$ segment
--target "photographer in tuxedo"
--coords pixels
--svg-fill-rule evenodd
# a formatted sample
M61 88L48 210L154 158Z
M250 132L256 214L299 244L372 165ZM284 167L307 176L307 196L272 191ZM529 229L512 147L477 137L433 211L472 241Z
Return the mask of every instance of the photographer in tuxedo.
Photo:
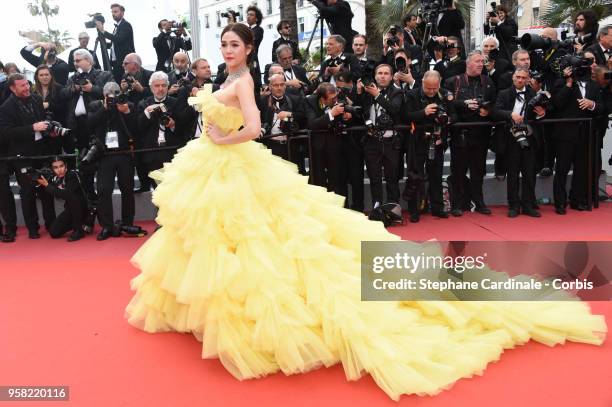
M168 95L169 81L166 72L159 71L152 74L149 83L153 95L141 101L139 105L137 118L139 145L143 148L153 148L169 146L179 146L184 143L183 134L177 134L177 124L175 120L175 111L176 99ZM160 169L165 162L170 162L175 153L176 149L171 149L142 153L142 161L147 173Z
M35 94L30 94L30 84L23 74L16 73L9 76L7 84L12 94L0 108L0 143L4 144L7 156L37 156L45 154L45 139L52 137L63 137L56 132L51 131L49 122L45 120L45 116L42 98ZM42 191L33 180L33 175L46 164L40 160L23 159L8 162L8 174L14 173L20 188L20 196L23 215L30 239L40 239L38 213L36 203L37 197L41 200L45 225L48 231L55 218L55 211L53 199ZM3 216L7 213L7 235L4 239L8 241L14 241L16 234L14 219L9 197L3 197Z
M109 33L104 28L104 23L96 19L96 29L106 38L111 41L110 52L110 60L115 81L119 83L123 74L122 62L127 54L135 52L133 30L131 24L124 19L125 8L117 3L111 4L112 17L115 22L113 32Z
M602 65L606 66L609 58L612 54L612 25L608 25L599 29L597 41L590 46L585 48L585 52L592 52L595 58L596 65Z
M421 79L417 66L412 64L413 61L409 53L405 49L401 48L394 53L393 66L394 70L393 81L395 87L404 91L408 91L420 87Z
M74 64L74 52L79 49L84 49L90 52L94 60L94 69L101 69L97 57L96 53L92 50L88 49L88 45L90 40L89 34L86 32L81 32L78 36L79 46L71 50L69 54L68 61L68 67L70 72L75 72L76 68Z
M335 80L333 77L342 70L351 72L354 80L361 78L361 67L356 57L352 54L348 54L343 51L346 45L346 41L341 35L331 35L327 40L326 44L327 56L321 65L319 75L320 80L323 82L329 82L335 85Z
M192 49L191 39L185 30L185 28L179 23L177 28L173 30L173 26L177 22L164 19L158 23L158 29L160 30L160 34L153 38L152 42L157 55L157 64L155 70L158 71L163 71L167 73L172 70L172 61L173 57L177 52L184 51L188 51Z
M282 45L286 45L290 46L292 50L293 58L292 64L297 65L301 63L302 57L299 50L299 44L290 38L292 29L291 24L288 20L281 20L277 25L277 31L280 36L278 39L273 42L272 49L272 62L274 63L278 62L277 55L277 49Z
M403 101L403 92L393 86L392 81L393 68L386 64L380 64L375 71L375 82L365 84L360 80L357 85L357 92L359 96L358 104L363 107L363 117L368 130L363 141L366 168L370 181L372 200L372 206L389 202L399 203L400 194L399 189L399 182L400 176L399 169L400 151L402 142L400 134L393 129L393 125L401 123L399 119ZM383 173L386 184L387 199L383 200Z
M68 76L70 71L69 65L61 59L57 57L57 50L54 43L37 42L22 48L20 53L23 58L33 66L36 68L41 65L47 65L51 70L52 75L55 81L56 82L63 86L67 83ZM38 56L34 55L33 52L36 48L40 48L40 55Z
M353 39L353 37L358 33L352 29L352 20L354 16L349 3L343 0L311 0L311 2L317 9L321 17L325 19L329 25L332 34L341 36L345 41L342 45L343 47L342 52L351 53L351 46Z
M183 52L177 52L173 57L173 62L174 70L168 74L170 87L168 93L171 97L176 97L180 89L186 86L194 80L195 76L190 68L189 59L188 55Z
M196 111L193 107L188 104L188 98L195 95L203 88L205 84L212 84L210 65L206 59L198 58L191 64L191 72L195 75L195 79L191 82L185 85L179 90L176 103L177 109L180 112L178 121L183 123L184 133L186 140L200 137L202 133L201 122L201 112Z
M460 57L459 39L451 35L444 46L434 46L433 52L435 56L435 64L434 69L440 73L443 81L453 76L465 73L465 60Z
M132 225L135 213L134 182L134 167L131 154L106 154L99 158L98 165L97 188L99 197L98 218L102 229L96 240L105 240L112 235L114 228L113 206L112 197L116 179L121 195L121 219L122 225ZM109 153L130 151L131 147L134 143L132 136L136 127L136 117L134 105L121 94L119 86L113 82L109 82L104 87L103 92L104 100L92 103L89 119L94 131L93 138L103 151Z
M537 94L528 84L530 80L529 70L518 66L513 73L513 86L500 92L497 97L495 109L491 113L491 121L505 121L510 124L506 126L496 126L496 137L500 138L503 153L507 163L507 194L509 208L508 217L513 218L522 213L533 218L542 216L534 207L535 195L537 152L542 143L539 131L534 131L526 122L537 118L541 118L547 113L542 105L533 106L530 102ZM519 197L519 179L521 192Z
M448 218L448 214L444 209L442 186L444 155L448 142L448 125L456 121L457 117L452 102L452 93L440 88L441 76L436 70L425 72L421 87L407 92L404 106L407 121L413 125L413 131L404 139L404 149L407 153L408 176L403 196L408 202L411 222L416 223L420 218L419 204L424 198L421 193L423 181L428 180L428 198L432 216L443 218Z
M286 133L291 133L305 127L305 115L303 101L300 96L294 96L286 93L286 80L284 75L276 74L269 78L270 95L261 97L259 101L259 105L262 127L262 137L267 137L261 142L271 150L273 154L282 158L288 161L288 146ZM292 159L295 164L300 164L298 147L294 142L292 145ZM275 136L273 135L284 133L286 134Z
M280 45L277 50L277 57L278 63L283 67L287 90L291 94L297 96L303 96L310 93L311 82L308 79L306 75L306 70L300 65L293 64L293 55L291 47L288 45Z
M510 17L508 8L500 3L495 9L495 12L489 12L486 16L486 20L483 29L486 36L491 35L496 37L499 42L499 46L500 54L505 58L509 60L511 59L512 55L518 48L514 38L518 36L518 25L516 21Z

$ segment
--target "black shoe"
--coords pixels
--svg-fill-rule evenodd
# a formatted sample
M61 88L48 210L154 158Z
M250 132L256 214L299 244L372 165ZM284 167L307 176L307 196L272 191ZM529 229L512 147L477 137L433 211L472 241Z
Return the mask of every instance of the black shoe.
M139 188L134 190L134 193L137 194L143 193L145 192L149 192L150 190L150 186L142 186Z
M4 243L8 243L15 242L16 238L16 233L14 232L6 232L2 238L2 242Z
M489 215L492 213L490 209L485 205L483 204L479 204L481 205L476 205L475 210L477 212L485 215Z
M523 208L522 212L523 214L528 216L537 218L541 217L541 213L535 209L533 208Z
M419 214L411 214L410 217L410 222L413 223L418 223L420 219L420 218Z
M548 177L552 175L553 173L552 169L548 167L543 167L539 174L539 175L543 177Z
M566 215L566 209L563 207L555 207L555 212L560 215Z
M572 203L571 205L570 203L570 208L580 211L584 211L588 210L588 206L586 204L578 203Z
M510 218L514 218L518 216L519 214L519 212L517 208L509 208L508 213L508 217Z
M455 208L453 209L451 209L451 215L455 217L461 217L463 215L463 211L461 209Z
M29 231L28 234L29 239L39 239L41 237L39 232L35 230L33 231Z
M449 216L448 212L442 210L440 211L432 211L432 216L440 218L448 218Z
M110 236L111 238L112 233L111 229L105 228L103 228L98 235L97 234L96 240L101 241L108 239Z
M75 231L69 236L67 240L68 242L72 242L77 241L81 239L85 236L85 234L82 230L78 230L76 231Z

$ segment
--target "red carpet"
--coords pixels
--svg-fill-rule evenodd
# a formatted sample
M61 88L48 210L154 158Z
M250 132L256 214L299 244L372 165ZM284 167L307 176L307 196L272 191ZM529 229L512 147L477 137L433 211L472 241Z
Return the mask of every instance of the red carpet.
M483 376L459 381L452 389L434 397L404 396L400 403L393 402L367 377L357 382L346 382L340 366L289 377L279 374L258 380L239 382L227 373L218 360L200 360L201 344L190 335L172 334L148 335L129 326L123 318L123 309L131 297L128 282L137 272L128 262L129 257L143 243L142 239L123 238L97 242L91 236L80 242L68 244L63 240L51 240L45 233L40 241L29 241L22 229L17 243L0 245L0 385L70 385L70 402L56 402L78 406L233 406L243 405L266 406L420 406L565 406L612 407L612 339L600 347L571 343L553 348L533 343L505 352L500 362L491 364ZM512 220L505 217L505 208L495 208L491 217L474 214L442 221L425 215L420 223L391 229L404 238L418 240L434 238L442 240L610 240L612 236L612 204L604 204L598 211L580 213L572 211L565 217L555 215L550 207L543 208L544 217L540 219L521 217ZM612 327L612 302L592 302L594 312L606 315L608 325ZM23 402L23 405L48 405L42 402Z

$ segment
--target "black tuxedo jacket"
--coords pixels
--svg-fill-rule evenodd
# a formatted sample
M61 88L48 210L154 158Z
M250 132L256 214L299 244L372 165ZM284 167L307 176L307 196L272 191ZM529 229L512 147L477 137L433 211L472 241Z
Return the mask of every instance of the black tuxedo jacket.
M290 39L286 41L282 36L273 42L272 49L272 60L275 64L277 62L277 58L276 51L279 46L285 44L291 46L293 53L293 59L297 59L301 62L302 58L301 54L299 50L299 45L294 41Z
M191 39L186 40L181 37L174 35L170 35L171 33L161 32L158 36L154 37L152 41L154 47L156 51L157 57L156 71L160 71L169 72L172 66L172 60L175 53L182 51L180 50L188 51L192 49Z
M45 153L46 138L35 142L35 133L32 127L34 123L45 120L45 115L42 98L36 94L32 94L30 100L26 102L26 106L31 109L32 114L22 107L25 104L12 94L0 107L0 143L5 145L6 153L10 156L20 155L29 156L39 155Z
M586 87L585 98L595 102L595 109L592 111L579 109L578 101L582 96L578 85L575 81L572 88L566 87L564 79L559 79L555 87L552 92L551 102L555 110L555 118L581 118L596 117L604 113L605 109L600 90L597 84L591 80L585 81ZM553 138L560 140L579 142L586 142L586 139L580 137L579 127L579 123L560 123L553 125Z
M588 51L592 52L595 56L595 60L597 65L607 65L607 59L601 46L598 41L593 44L585 49L584 52Z
M434 65L434 70L439 72L443 81L453 76L465 73L466 67L466 61L460 58L458 58L452 61L446 60L440 61Z
M114 35L111 30L111 32L106 31L103 33L104 37L111 41L114 48L117 64L121 64L127 54L135 52L133 30L131 24L124 19L123 19ZM109 54L110 52L110 45L109 47Z
M137 110L137 123L138 133L135 135L139 148L153 148L158 147L158 140L160 128L160 122L158 117L147 118L144 112L145 108L153 104L157 104L153 95L139 102ZM168 96L163 103L167 107L169 115L174 119L177 126L174 130L166 128L164 132L166 142L166 146L180 146L183 142L183 134L179 134L180 127L176 115L176 99L172 97ZM144 153L142 158L146 161L154 161L159 156L166 156L165 152L155 153Z
M357 105L363 106L363 120L374 119L370 116L372 104L376 103L382 107L391 117L396 125L400 123L400 115L402 108L404 95L402 90L397 88L391 83L387 89L382 91L380 95L375 99L369 94L364 91L361 95L358 95Z
M69 72L75 72L76 70L75 66L74 65L74 52L79 49L82 49L79 47L72 49L69 54L68 61ZM92 56L94 61L94 69L101 69L96 53L92 50L88 50Z
M329 57L325 59L321 65L320 70L319 76L322 82L328 82L331 80L331 76L325 77L324 74L326 69L333 61L342 64L342 69L350 71L352 74L353 83L354 82L361 78L361 66L358 59L354 54L350 54L342 53L337 58L333 60Z
M88 73L88 78L93 86L91 92L83 92L83 97L86 110L89 106L94 100L99 100L103 98L102 89L106 83L113 80L112 75L110 72L93 69ZM79 99L80 93L73 91L74 77L71 77L68 81L67 85L61 90L61 98L66 101L67 109L66 123L68 127L73 129L77 126L76 122L75 109Z
M498 153L503 153L506 149L509 143L513 142L513 138L510 133L511 123L511 116L517 97L517 92L516 87L512 86L503 90L498 93L495 105L495 109L491 112L490 117L491 121L504 121L509 124L505 126L496 126L493 140L494 146L493 150ZM525 86L525 108L523 116L525 121L529 121L535 119L536 115L532 109L528 109L526 105L532 98L536 96L536 92L529 86ZM541 145L540 135L540 131L535 131L533 137L536 146Z
M293 114L294 121L298 123L301 129L306 128L306 116L304 108L304 102L302 98L288 94L286 94L280 104L280 111L285 111L292 112ZM271 95L267 96L259 97L258 103L262 125L267 124L271 127L273 123L274 113L272 106L275 102Z

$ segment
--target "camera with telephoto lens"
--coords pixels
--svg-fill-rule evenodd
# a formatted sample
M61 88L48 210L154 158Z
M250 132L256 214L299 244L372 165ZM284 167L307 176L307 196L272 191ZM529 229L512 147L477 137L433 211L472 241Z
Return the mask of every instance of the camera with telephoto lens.
M437 22L438 16L444 7L448 7L452 4L452 0L421 0L421 4L420 15L422 20L427 23Z
M135 81L135 77L133 75L126 72L125 72L122 78L122 80L126 81L127 85L127 92L131 92L132 90L133 85Z
M87 73L80 70L80 69L73 75L72 79L74 85L77 85L81 87L86 85L89 82Z
M101 156L104 151L104 146L96 138L91 140L87 149L82 150L80 162L84 164L91 164L97 160Z
M391 26L388 32L391 36L392 37L386 39L386 44L388 47L399 46L400 42L400 40L398 36L398 31L396 26Z
M107 108L109 111L112 110L116 109L117 105L127 104L127 95L123 93L115 92L115 93L107 95L105 98Z
M184 22L170 21L170 26L173 31L175 31L181 28L186 28L188 23Z
M343 105L345 113L349 113L354 116L361 113L362 108L360 106L356 106L352 104L348 97L352 89L345 87L337 87L337 103Z
M42 132L40 132L43 137L51 137L64 136L70 133L71 129L62 127L62 125L59 121L47 120L45 122L48 126L46 130Z
M536 94L527 104L527 109L532 110L536 107L542 107L546 109L550 106L551 102L551 97L550 93L545 91L541 91Z
M31 167L25 167L20 169L20 173L29 177L30 180L35 187L39 185L37 181L43 177L48 181L52 179L54 175L53 171L49 168L43 167L45 168L38 169Z
M163 103L159 103L161 104L157 104L151 113L151 117L154 118L158 118L161 125L167 127L170 122L171 118L171 117L166 107Z
M89 20L84 23L85 27L89 29L93 29L96 28L96 21L101 21L104 25L105 21L105 20L104 16L100 13L93 13L87 15L91 17L91 20Z
M227 9L227 11L223 13L221 13L221 17L226 18L230 18L230 14L232 16L234 20L236 20L240 17L240 13L231 9Z
M480 97L476 98L476 103L478 104L478 108L482 108L486 110L490 110L492 109L494 104L492 101L488 101L482 98L483 97Z
M586 58L582 56L570 55L569 54L560 58L559 63L559 68L562 73L567 67L571 68L571 77L577 80L585 80L589 78L591 74L591 66L593 62L593 58Z
M530 145L528 138L531 134L531 131L528 125L522 123L520 124L514 124L511 128L511 133L513 137L522 149L528 148Z
M373 61L368 61L364 63L360 62L362 70L362 74L361 79L363 85L366 86L370 86L374 81L376 63Z
M400 56L394 59L394 61L396 70L398 72L406 73L408 68L407 64L407 60L404 57Z
M299 131L299 126L297 122L295 122L293 117L291 116L292 117L287 117L279 122L279 127L282 132L286 134L288 134L295 133Z

